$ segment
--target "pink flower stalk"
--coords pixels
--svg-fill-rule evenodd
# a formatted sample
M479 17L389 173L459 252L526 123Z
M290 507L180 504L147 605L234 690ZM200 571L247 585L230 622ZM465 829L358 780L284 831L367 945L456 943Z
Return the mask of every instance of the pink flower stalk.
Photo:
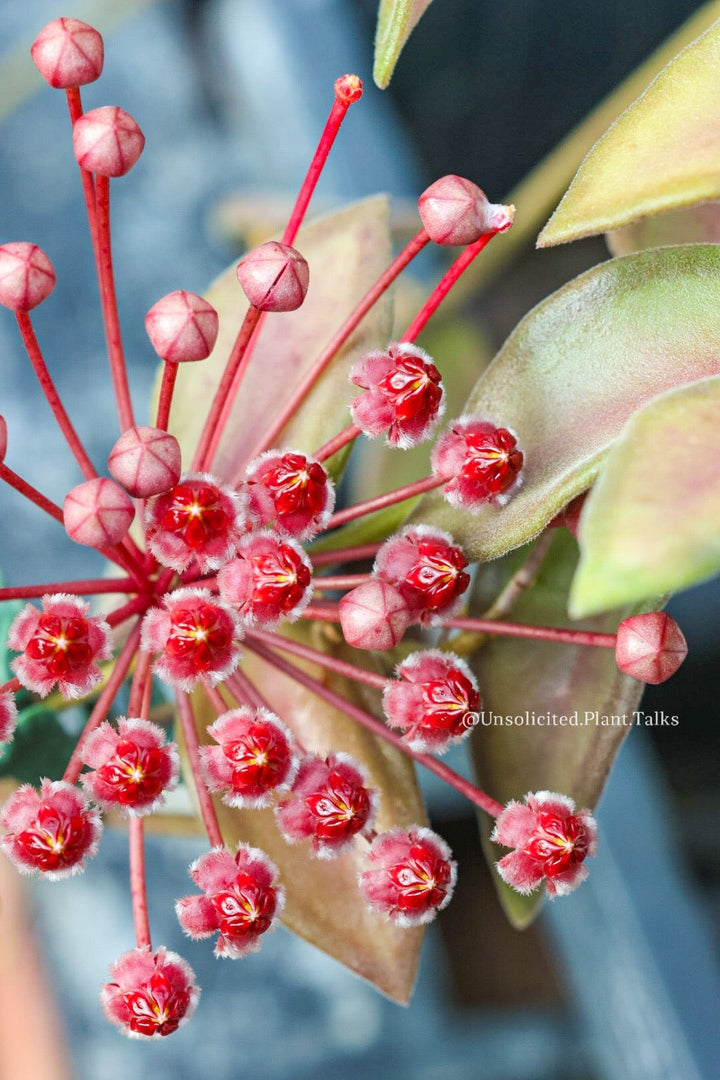
M28 312L46 299L54 289L56 281L55 271L47 255L35 244L24 242L11 242L0 246L0 304L20 313Z
M285 893L278 880L278 869L263 851L241 843L234 857L226 848L215 848L198 859L190 866L190 876L205 895L184 897L176 902L177 917L184 931L193 939L207 938L218 932L215 955L232 959L240 958L259 949L262 936L273 928L284 906Z
M261 526L272 525L279 531L292 536L299 541L310 539L325 528L332 514L335 500L334 487L322 465L298 451L283 452L270 450L251 462L247 469L246 480L250 512Z
M476 680L466 663L452 653L436 650L416 651L395 669L398 681L389 682L384 693L383 705L388 723L404 732L404 738L412 749L422 753L444 753L450 746L466 737L472 729L481 703Z
M12 739L14 734L17 722L17 708L13 694L9 692L2 692L0 695L0 753L4 745L9 743Z
M124 815L135 816L147 815L157 809L165 800L166 795L176 787L179 775L179 758L175 743L166 743L164 730L144 719L119 717L116 728L108 722L103 722L89 737L83 746L83 762L91 771L82 774L81 781L91 799L104 810L119 809Z
M193 565L202 573L218 569L234 555L236 544L246 531L243 501L239 493L227 485L221 484L207 473L181 475L180 482L168 491L148 500L145 519L145 533L150 551L162 565L181 572Z
M357 834L366 835L371 831L377 807L377 792L367 787L368 781L364 771L348 754L330 754L326 759L316 755L309 755L302 760L289 798L282 801L276 809L277 820L284 837L290 843L299 842L311 837L313 853L320 858L332 858L348 848Z
M589 874L583 860L597 852L597 825L587 808L576 812L573 800L566 796L544 791L525 795L525 805L512 800L497 819L491 841L515 849L497 863L498 872L506 883L522 894L533 892L544 880L549 897L564 895L574 890Z
M470 582L470 577L465 571L468 561L449 533L427 526L408 526L385 542L379 550L375 561L374 572L380 579L396 588L408 605L411 620L427 626L436 624L456 611Z
M309 268L307 262L299 252L286 244L270 241L249 252L239 263L237 269L238 280L251 305L261 311L274 312L286 312L296 310L304 302L309 282Z
M353 422L370 438L386 433L388 446L408 449L429 438L436 424L444 412L444 393L441 377L430 356L421 349L408 343L390 344L386 352L378 351L367 354L352 367L350 381L368 391L353 401L351 411Z
M112 656L109 624L103 618L88 616L89 603L71 595L55 594L42 597L42 610L38 611L33 605L28 605L19 612L9 629L8 647L23 654L12 662L11 667L23 686L43 697L47 696L56 685L64 698L79 698L89 694L102 678L99 662L109 660Z
M272 532L258 532L247 535L237 544L237 556L222 568L217 578L220 595L238 613L244 625L269 628L275 626L282 620L295 621L302 613L312 597L312 565L305 552L297 542L288 537L282 538Z
M659 684L671 677L683 663L688 651L686 640L675 620L664 612L656 611L629 617L622 622L618 629L616 647L616 661L620 670L646 683Z
M295 779L298 767L298 755L290 732L277 716L265 708L242 707L222 714L206 731L220 745L200 747L200 757L204 780L209 790L214 793L223 792L223 802L230 806L259 808L270 805L274 794L286 791Z
M146 331L155 350L161 358L175 364L198 361L207 358L213 350L218 335L219 317L213 306L201 296L184 290L176 290L159 299L149 310L145 318Z
M104 46L102 37L92 26L75 18L59 18L46 25L37 36L31 48L31 56L40 73L51 87L61 89L75 88L97 80L101 75L104 59Z
M360 875L359 884L361 894L370 906L401 926L415 926L429 923L450 902L456 881L456 866L448 846L442 838L427 828L417 826L408 830L397 828L376 837L369 848L368 859L371 868Z
M503 506L521 481L520 474L524 460L522 452L518 449L516 436L506 428L497 428L491 423L467 415L453 422L452 430L440 438L433 451L432 465L435 475L450 478L444 488L444 495L451 504L458 507L473 510L486 503L492 502Z
M80 873L85 868L85 860L96 854L102 830L101 816L92 809L78 789L65 782L42 779L39 792L29 784L24 784L11 795L0 814L0 823L6 832L0 841L0 847L21 873L28 874L39 872L50 880L58 880Z
M118 543L127 535L135 515L135 508L131 498L115 483L105 477L86 481L72 488L65 498L63 506L63 514L66 532L77 543L99 549L109 548Z
M135 498L148 498L166 493L177 485L181 474L181 453L179 443L175 437L162 429L146 426L128 428L116 442L111 451L108 461L108 470L116 482Z
M161 654L153 669L162 680L182 691L189 691L202 679L214 686L232 674L238 662L240 651L234 640L240 636L239 620L227 605L216 602L209 590L189 587L166 594L163 608L151 608L143 618L141 648L147 652Z
M187 962L174 952L161 948L153 954L149 947L138 947L123 954L110 968L111 981L103 986L101 992L101 1004L108 1020L121 1028L121 1033L132 1038L166 1037L185 1024L196 1008L200 992L195 983L195 975Z

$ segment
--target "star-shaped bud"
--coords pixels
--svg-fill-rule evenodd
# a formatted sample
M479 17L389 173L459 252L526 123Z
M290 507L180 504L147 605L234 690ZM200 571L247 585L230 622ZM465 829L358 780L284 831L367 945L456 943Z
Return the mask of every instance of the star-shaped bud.
M41 75L51 87L65 89L75 88L97 80L102 72L104 59L104 48L102 35L90 25L78 19L64 17L53 20L40 31L31 48L31 56Z
M250 251L237 265L238 280L251 305L259 310L271 312L284 312L293 311L300 307L304 301L309 283L309 268L305 259L296 249L276 241L269 241Z
M0 247L0 304L18 313L27 312L42 303L54 289L56 281L55 271L50 260L43 250L35 244L21 241L6 243Z
M77 543L101 550L115 545L127 535L135 515L135 507L128 495L111 479L98 477L84 482L72 488L65 498L63 506L63 515L66 532L71 539Z
M141 155L145 142L144 136L137 122L124 110L117 106L104 106L82 114L73 124L73 146L76 159L82 169L108 177L119 177L128 173Z
M126 430L114 444L108 460L108 469L113 478L134 498L147 498L166 493L178 483L181 473L181 451L177 438L160 428L145 426L136 426Z
M145 318L146 331L155 350L161 358L172 363L194 362L207 358L213 350L218 335L219 317L214 307L206 300L197 294L183 290L176 290L159 299L149 310Z
M659 684L671 677L679 668L687 655L688 649L686 640L675 620L664 612L656 611L629 617L621 622L618 628L616 646L616 661L620 670L646 683Z

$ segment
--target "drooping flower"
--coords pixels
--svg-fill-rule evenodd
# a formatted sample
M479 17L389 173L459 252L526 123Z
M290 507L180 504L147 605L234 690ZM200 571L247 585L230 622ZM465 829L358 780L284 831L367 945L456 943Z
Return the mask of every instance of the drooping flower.
M203 573L218 569L233 556L236 543L245 533L245 520L241 496L233 489L217 482L209 474L188 474L180 477L180 482L169 491L149 499L146 507L145 530L149 548L161 564L181 572L193 564Z
M224 792L223 801L230 806L248 806L257 807L269 805L273 793L286 790L292 782L297 772L297 758L290 733L278 717L266 709L245 707L222 714L208 729L208 733L220 745L200 747L200 752L204 778L211 793Z
M380 579L395 587L407 602L412 620L425 625L431 625L453 614L470 582L470 577L465 571L468 561L449 533L427 526L419 525L407 527L384 543L377 553L374 572Z
M444 840L428 828L416 826L407 830L398 828L379 835L372 841L367 857L372 868L360 874L359 883L361 893L368 904L399 925L410 926L428 923L450 902L456 881L456 865Z
M530 893L544 881L550 897L567 894L577 887L589 874L584 859L595 854L597 841L597 825L587 808L576 812L572 798L547 791L539 791L525 796L525 804L511 800L497 819L491 838L493 842L515 849L497 862L497 869L504 881L522 894Z
M0 848L23 874L38 872L50 880L57 880L74 875L84 869L86 859L92 857L97 851L102 830L100 815L91 807L78 789L66 782L42 779L39 792L31 784L24 784L11 795L0 813L0 823L7 833L0 840Z
M351 412L354 423L368 436L374 437L387 433L387 445L407 449L427 439L444 411L444 393L440 374L429 355L418 347L407 343L390 344L386 351L372 352L363 357L352 367L350 380L367 391L352 402Z
M367 833L372 827L377 804L377 793L368 787L368 781L364 771L349 755L339 753L323 758L318 755L309 755L302 760L289 798L283 800L276 810L278 823L286 841L293 843L312 837L314 854L321 858L331 858L345 850L357 834Z
M439 439L433 450L432 465L435 475L449 478L443 489L446 498L453 506L473 510L491 501L501 506L507 501L515 485L519 484L524 457L517 445L517 437L508 429L471 416L464 416L453 422L451 430Z
M107 1020L120 1027L122 1033L132 1038L166 1037L185 1024L196 1008L200 992L195 982L195 974L185 960L175 953L160 947L154 955L149 947L139 947L122 954L110 968L111 981L101 988L101 1003Z
M240 651L234 640L240 637L240 628L237 618L228 606L215 600L208 589L188 587L165 595L162 608L151 608L144 617L142 625L142 650L162 655L155 661L154 670L165 682L182 690L190 691L201 679L215 685L231 674L237 665Z
M278 869L265 853L256 848L241 843L234 857L226 848L215 848L198 859L190 867L190 876L205 895L184 897L176 902L177 917L184 931L194 938L207 938L218 932L215 955L235 959L259 950L261 937L273 927L284 906L285 893L278 881Z
M64 698L79 698L89 693L103 677L98 662L110 659L112 655L110 627L103 618L88 615L90 604L74 596L59 593L42 597L42 611L29 604L20 611L11 625L8 636L8 647L23 654L12 662L11 667L24 687L42 696L49 694L56 685Z
M281 537L271 532L256 532L247 535L238 543L236 556L221 569L217 579L221 597L238 613L243 623L270 628L283 619L293 621L298 618L311 599L312 564L301 546L289 537Z
M383 705L389 724L402 730L409 746L415 751L442 753L453 743L457 742L469 734L473 726L474 715L479 708L480 697L475 679L466 663L452 653L436 650L416 651L396 669L397 680L389 683L384 693Z
M246 481L250 511L261 526L272 525L278 530L293 536L300 541L310 539L325 527L333 511L335 498L334 487L322 465L300 452L270 450L250 463L246 472Z
M119 808L128 814L137 816L149 814L164 802L165 796L177 786L179 771L179 759L175 743L166 743L164 731L156 725L140 718L127 718L120 717L116 728L106 720L88 738L83 749L83 762L91 771L84 773L81 780L92 799L104 809Z

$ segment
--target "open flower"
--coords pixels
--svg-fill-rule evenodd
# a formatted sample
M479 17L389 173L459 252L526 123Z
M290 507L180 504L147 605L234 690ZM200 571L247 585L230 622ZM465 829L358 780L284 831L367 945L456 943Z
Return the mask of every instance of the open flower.
M181 572L194 563L202 573L219 568L233 556L237 542L245 531L245 522L240 495L230 487L217 483L209 474L187 474L180 477L180 482L169 491L147 500L145 527L149 548L161 564Z
M121 1028L121 1032L131 1038L166 1037L185 1024L195 1010L200 992L195 983L194 973L185 960L175 953L160 947L154 955L149 947L138 947L123 954L110 968L111 981L103 986L101 992L101 1004L108 1020Z
M325 758L310 754L302 760L289 798L282 801L276 811L278 823L287 841L293 843L312 837L314 854L321 858L331 858L345 850L357 834L368 832L372 827L377 805L377 793L369 787L364 770L346 754L332 754Z
M104 809L118 808L130 815L142 815L152 813L164 800L166 795L178 785L179 761L175 743L165 743L165 733L158 726L140 718L119 718L116 728L106 721L90 735L83 749L83 761L91 770L81 775L81 781L94 801Z
M212 686L226 678L236 667L240 651L233 641L240 633L237 617L226 605L216 602L208 590L189 587L166 595L163 608L152 608L147 613L142 624L142 647L146 652L161 653L153 668L165 682L182 690L190 690L201 680L207 680Z
M0 841L0 847L22 873L39 872L50 880L57 880L74 875L84 869L86 859L96 854L102 830L100 815L88 803L77 788L65 782L42 779L39 792L30 784L23 785L10 796L0 815L0 823L7 832Z
M407 449L427 439L444 411L444 393L440 374L429 355L421 349L408 343L390 344L386 352L378 351L368 354L355 364L350 375L351 381L368 391L355 399L351 406L352 419L366 435L373 437L386 433L388 445Z
M273 525L278 531L286 533L300 541L312 538L325 527L332 513L335 499L334 487L322 465L300 452L270 450L249 464L246 473L246 482L250 512L261 525Z
M266 709L245 707L224 713L208 728L208 732L219 745L200 747L200 753L204 778L209 789L213 793L224 792L223 801L230 806L266 806L270 804L272 793L286 790L292 782L297 771L297 756L294 750L290 733L278 717Z
M368 858L371 868L361 874L359 881L361 893L369 905L400 925L408 926L428 923L450 902L456 879L456 864L452 861L450 849L443 839L427 828L417 826L406 830L399 828L379 835L373 842L368 853Z
M453 506L474 510L486 503L505 504L515 486L519 485L524 457L517 444L517 437L508 429L471 416L464 416L453 422L451 430L439 439L432 453L432 466L436 475L449 478L444 487L444 495Z
M470 582L470 576L465 572L468 562L459 546L455 545L449 533L427 526L408 526L383 544L377 554L374 571L379 578L396 588L408 604L411 619L423 625L432 625L453 614Z
M418 651L398 666L396 673L398 679L389 683L384 693L383 705L389 724L402 730L409 746L415 751L442 753L452 744L467 736L472 731L474 715L479 707L480 699L476 681L466 663L453 654L436 650Z
M312 565L306 553L297 542L288 537L281 537L271 531L250 533L237 546L237 556L224 566L218 575L218 585L221 597L239 614L243 623L270 628L284 619L295 621L311 599L312 591Z

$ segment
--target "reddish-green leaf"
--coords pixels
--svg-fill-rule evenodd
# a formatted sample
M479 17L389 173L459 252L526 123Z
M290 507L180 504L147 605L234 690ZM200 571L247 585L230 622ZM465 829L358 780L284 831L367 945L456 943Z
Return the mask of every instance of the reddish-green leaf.
M532 539L572 498L592 485L607 453L634 412L662 392L720 373L720 245L692 245L643 252L607 262L585 273L535 308L519 325L475 387L465 410L514 429L526 457L522 486L504 507L486 505L476 514L453 510L437 492L426 496L412 516L449 530L474 559L492 559Z
M374 67L373 76L377 86L384 90L388 85L401 52L411 33L432 0L380 0L376 30Z
M714 377L663 395L636 414L613 450L584 507L581 529L582 558L571 593L571 609L579 616L687 587L720 571L720 378Z
M650 216L620 229L609 232L605 238L612 254L618 256L641 250L674 244L697 243L705 242L720 243L720 202L714 201L687 208Z

